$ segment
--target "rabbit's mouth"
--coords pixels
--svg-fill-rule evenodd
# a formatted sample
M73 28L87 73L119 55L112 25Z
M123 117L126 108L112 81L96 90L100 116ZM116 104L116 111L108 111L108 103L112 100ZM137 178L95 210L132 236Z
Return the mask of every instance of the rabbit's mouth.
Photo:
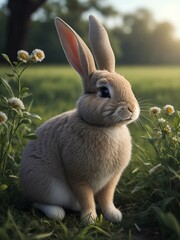
M139 118L140 110L140 109L137 105L134 111L130 111L132 110L128 108L123 111L122 112L122 108L121 110L119 116L120 114L119 118L120 122L122 122L126 124L128 124L136 120L137 120L138 116ZM120 116L122 115L123 117Z
M124 106L120 106L114 111L112 115L113 119L119 121L117 122L129 123L135 121L139 116L140 110L138 106L135 106L133 110L126 105Z
M139 107L135 107L137 108L132 112L130 117L125 120L126 122L127 120L128 124L138 119L138 118L140 114L140 108Z

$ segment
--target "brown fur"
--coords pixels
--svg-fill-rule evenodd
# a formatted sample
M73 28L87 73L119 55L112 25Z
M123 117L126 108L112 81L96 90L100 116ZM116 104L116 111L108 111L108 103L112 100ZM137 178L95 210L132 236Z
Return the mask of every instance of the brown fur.
M96 54L96 59L99 63L101 69L104 63L106 70L96 70L93 57L83 41L68 25L58 18L56 20L56 25L60 40L68 59L70 63L80 75L82 79L84 88L84 93L79 99L77 105L77 109L64 113L51 119L38 128L37 133L38 139L29 142L24 151L20 169L20 178L25 196L31 201L48 216L57 219L63 219L65 215L63 207L81 211L81 219L86 223L92 222L96 219L95 198L105 217L109 220L115 222L119 222L122 217L121 212L113 205L113 199L115 188L122 173L130 161L131 155L131 138L128 129L126 125L131 122L137 119L139 115L139 106L128 81L113 71L115 69L114 62L109 60L106 56L114 56L109 42L107 42L107 34L104 28L92 15L90 18L90 39L93 50ZM105 98L100 96L100 87L105 87L109 90L111 97ZM99 50L100 46L96 46L96 42L102 42L101 50ZM98 32L97 36L93 37L94 32ZM102 53L104 60L100 61ZM100 39L93 39L96 37Z

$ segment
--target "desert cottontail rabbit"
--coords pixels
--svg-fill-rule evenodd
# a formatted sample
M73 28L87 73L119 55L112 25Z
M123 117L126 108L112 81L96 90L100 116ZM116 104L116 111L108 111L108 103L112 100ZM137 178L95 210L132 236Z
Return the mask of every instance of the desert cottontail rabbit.
M77 108L71 111L66 112L51 119L39 127L36 132L38 139L29 141L24 151L20 167L20 177L24 194L36 207L44 212L48 217L61 220L65 217L65 213L64 208L81 211L81 219L86 223L92 223L97 218L95 202L98 204L105 218L113 222L120 222L123 214L114 206L113 199L115 188L123 171L129 163L131 156L131 137L126 125L132 122L138 118L140 111L138 103L131 89L130 83L123 77L115 72L115 58L109 40L107 33L103 26L99 23L95 17L89 16L89 37L91 46L97 65L98 71L96 68L93 56L88 47L75 31L59 18L54 19L60 41L69 62L82 78L83 86L83 93L77 103Z

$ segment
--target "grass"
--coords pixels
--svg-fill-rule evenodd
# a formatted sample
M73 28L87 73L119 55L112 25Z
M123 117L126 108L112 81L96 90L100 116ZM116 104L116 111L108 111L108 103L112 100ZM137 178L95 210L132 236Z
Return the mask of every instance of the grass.
M48 118L62 112L75 107L75 104L82 91L82 86L81 81L78 75L72 68L64 66L37 66L39 67L28 68L24 76L24 80L31 90L33 92L34 100L33 106L37 108L41 113L44 119L48 119ZM175 106L177 108L179 103L178 100L179 96L180 76L180 67L171 66L153 67L155 66L145 67L138 66L134 67L128 67L122 66L117 68L117 72L121 74L129 80L138 99L143 99L152 105L155 104L163 105L168 102ZM6 71L6 69L1 68L0 73ZM46 110L44 110L44 104L46 104Z
M113 224L108 222L100 215L95 225L91 225L83 228L80 222L80 217L78 213L68 212L64 222L59 222L47 219L43 214L33 208L24 200L20 189L18 177L18 163L12 170L10 165L11 174L6 179L8 187L5 191L0 191L0 239L4 240L49 239L60 239L77 240L84 239L88 240L95 239L114 239L137 240L156 239L173 239L173 235L170 231L166 232L166 228L158 218L154 211L159 210L151 206L157 201L151 199L152 197L158 198L156 194L149 196L151 190L142 189L137 192L137 188L148 180L146 174L148 167L144 163L151 164L155 157L153 152L141 136L145 134L144 129L135 124L131 124L130 128L134 142L132 161L124 173L116 191L115 198L116 206L122 210L124 218L121 224ZM74 108L76 102L82 91L81 82L79 76L71 68L64 66L39 66L28 69L25 73L23 81L30 89L33 94L33 106L32 110L42 116L42 121L36 121L33 127L35 128L47 119L64 111ZM146 67L139 66L129 67L127 66L117 67L117 72L125 76L131 83L133 90L138 99L142 99L142 105L152 106L156 105L161 107L167 104L171 104L177 109L179 108L180 68L175 66L163 66L159 67L155 66ZM8 69L1 67L0 73L1 77ZM22 146L17 146L16 152L22 153ZM20 161L20 157L18 157L16 162ZM172 224L173 218L169 217ZM149 149L150 155L146 154ZM149 185L146 189L151 189Z

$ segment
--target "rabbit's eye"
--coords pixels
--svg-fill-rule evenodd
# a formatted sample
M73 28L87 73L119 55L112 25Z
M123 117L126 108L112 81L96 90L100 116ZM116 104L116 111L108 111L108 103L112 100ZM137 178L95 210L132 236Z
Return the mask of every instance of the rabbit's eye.
M99 87L100 97L105 98L111 98L109 91L110 90L106 87L101 87L100 89Z

